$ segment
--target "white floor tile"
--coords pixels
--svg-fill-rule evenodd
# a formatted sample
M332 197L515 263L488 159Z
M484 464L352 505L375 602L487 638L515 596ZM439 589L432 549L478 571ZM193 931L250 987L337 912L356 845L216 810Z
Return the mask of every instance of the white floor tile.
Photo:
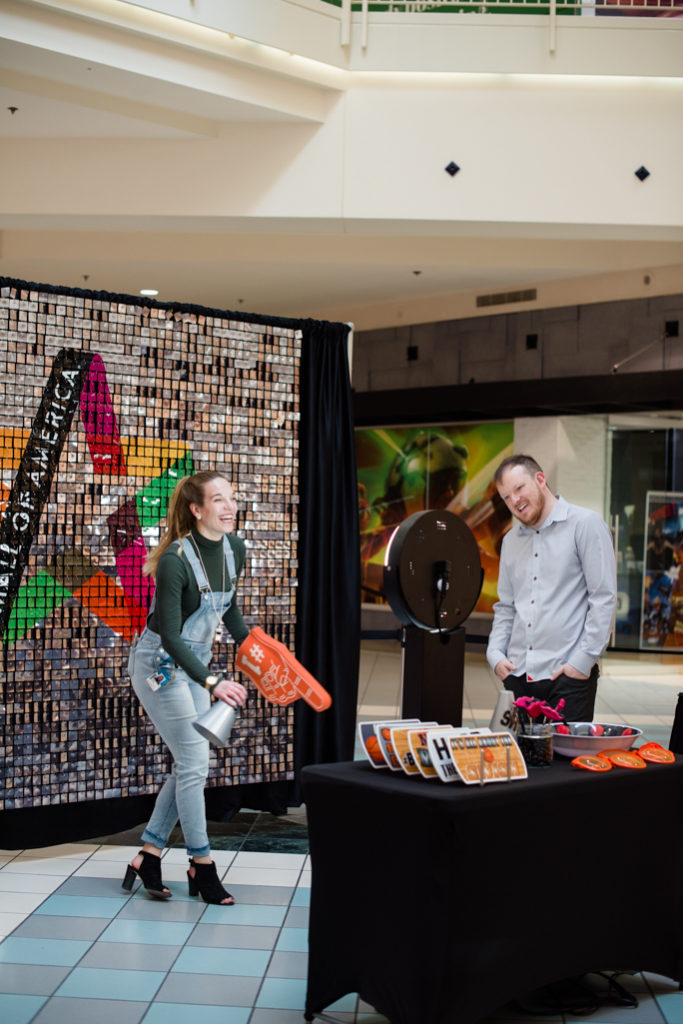
M266 867L270 870L274 869L299 870L303 867L306 858L306 854L273 853L263 852L238 852L234 860L234 868L253 867Z
M163 870L166 870L166 865L184 865L186 871L189 865L189 860L187 852L183 849L174 848L166 851L163 857ZM211 856L219 869L223 870L231 864L235 856L235 851L225 850L211 850Z
M75 858L83 860L90 856L94 852L100 848L100 844L85 844L67 843L30 850L24 850L20 855L22 859L37 859Z
M46 893L16 892L2 892L0 895L0 910L4 913L19 913L25 915L29 914L39 906L46 898Z
M90 860L73 872L74 877L91 877L112 878L123 877L126 867L126 863L119 861L109 861L101 859L99 860Z
M398 711L398 701L390 704L361 704L358 709L359 720L369 720L387 717L395 717Z
M90 860L95 862L99 860L103 860L108 862L117 861L126 864L139 852L140 846L129 846L103 845L93 852Z
M65 878L72 874L82 865L83 861L66 858L58 858L54 860L43 858L41 860L17 858L12 864L12 871L17 873L38 875L47 874Z
M0 912L0 939L4 938L8 935L24 921L29 913L10 913Z
M165 857L162 866L162 877L165 882L187 882L187 873L189 866L187 856L184 863L178 863L168 862ZM221 875L223 870L220 866L217 866L219 875Z
M267 868L245 868L231 867L227 874L227 879L231 884L286 886L295 887L299 880L300 872L296 870L273 869Z
M15 892L23 892L48 894L52 892L62 884L62 877L48 874L24 873L12 871L10 866L0 871L0 893ZM5 901L0 894L0 906Z

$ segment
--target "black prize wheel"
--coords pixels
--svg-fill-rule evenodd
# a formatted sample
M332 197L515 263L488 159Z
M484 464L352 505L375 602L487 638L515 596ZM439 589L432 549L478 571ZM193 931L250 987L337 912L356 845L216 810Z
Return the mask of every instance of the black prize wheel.
M475 606L481 590L483 575L478 545L469 527L460 517L446 510L426 510L409 515L394 531L387 546L383 574L385 594L394 612L402 623L440 634L453 632L467 618Z

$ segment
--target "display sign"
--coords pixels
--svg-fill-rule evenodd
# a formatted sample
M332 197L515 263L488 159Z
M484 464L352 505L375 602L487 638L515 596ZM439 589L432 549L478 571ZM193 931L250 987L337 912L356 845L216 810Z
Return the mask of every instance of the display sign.
M355 431L361 538L361 572L362 602L373 604L386 604L383 583L383 568L386 546L397 525L416 512L434 509L444 509L461 516L470 528L478 544L485 579L474 611L490 613L496 600L500 542L512 522L509 511L498 495L493 480L495 470L502 459L512 454L514 426L512 421L480 424L359 429Z
M643 586L641 609L640 647L644 649L683 649L683 574L680 569L683 564L683 493L648 491L646 497L645 550L643 565Z

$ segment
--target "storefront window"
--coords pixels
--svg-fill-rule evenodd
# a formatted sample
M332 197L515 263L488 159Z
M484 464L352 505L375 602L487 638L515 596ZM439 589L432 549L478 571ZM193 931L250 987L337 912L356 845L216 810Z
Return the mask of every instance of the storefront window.
M683 609L683 430L676 425L676 414L672 413L665 421L652 415L630 416L628 424L611 426L611 463L610 504L611 524L615 531L617 557L618 603L616 621L615 646L622 649L683 651L683 620L678 624L678 611Z

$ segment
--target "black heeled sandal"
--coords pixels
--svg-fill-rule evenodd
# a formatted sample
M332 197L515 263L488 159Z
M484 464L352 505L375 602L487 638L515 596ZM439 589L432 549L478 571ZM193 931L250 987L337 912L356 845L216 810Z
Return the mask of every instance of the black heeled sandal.
M132 864L128 865L122 885L122 889L130 891L137 875L148 894L156 899L167 900L173 895L163 884L161 876L161 858L148 852L140 850L140 854L143 859L140 867L136 869Z
M195 871L194 877L188 872L189 896L195 896L200 895L206 903L213 904L233 905L235 901L231 894L225 890L218 876L215 861L208 864L194 862L194 858L190 858L190 865ZM222 904L225 899L231 900L230 904Z

